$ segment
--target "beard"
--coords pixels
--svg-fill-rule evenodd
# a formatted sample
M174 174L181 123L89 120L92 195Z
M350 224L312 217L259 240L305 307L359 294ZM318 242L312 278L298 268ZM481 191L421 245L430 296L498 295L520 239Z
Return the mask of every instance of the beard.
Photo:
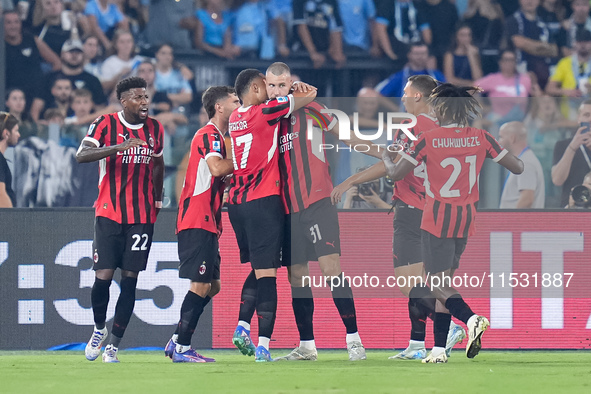
M82 60L76 64L77 63L73 63L63 60L62 59L62 63L67 67L71 69L75 69L81 67L83 63L83 60Z

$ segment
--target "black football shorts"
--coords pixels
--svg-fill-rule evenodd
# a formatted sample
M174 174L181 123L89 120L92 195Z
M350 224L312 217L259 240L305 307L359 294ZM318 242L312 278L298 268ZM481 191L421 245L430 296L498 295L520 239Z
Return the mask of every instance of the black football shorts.
M179 270L179 277L189 279L193 282L206 283L210 283L214 280L220 280L220 264L221 260L219 250L218 235L203 229L187 229L177 233L178 245L178 252L180 261Z
M93 270L121 268L119 269L137 272L142 271L146 269L148 257L152 242L154 225L152 224L121 224L104 217L99 216L95 218L95 224L93 246Z

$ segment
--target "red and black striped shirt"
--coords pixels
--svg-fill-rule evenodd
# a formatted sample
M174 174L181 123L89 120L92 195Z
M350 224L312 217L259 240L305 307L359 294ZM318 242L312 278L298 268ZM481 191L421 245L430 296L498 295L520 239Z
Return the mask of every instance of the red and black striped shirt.
M471 127L459 127L453 124L434 129L422 134L413 143L408 153L401 153L402 158L407 160L416 165L422 162L425 164L425 179L426 203L424 207L421 228L440 238L463 238L473 235L475 231L474 221L479 194L478 178L485 158L492 158L496 163L508 153L499 144L494 137L484 130Z
M210 122L198 131L192 139L188 166L179 203L179 208L177 220L177 233L186 229L202 229L220 235L222 231L221 212L223 203L224 185L222 178L212 176L207 161L210 157L216 156L222 159L226 158L226 149L223 136L215 124Z
M163 153L163 137L164 131L162 125L155 119L148 117L144 124L132 125L125 121L122 112L101 115L90 126L86 136L83 141L88 141L98 147L111 146L119 144L131 138L137 138L145 141L147 145L129 149L99 160L99 194L95 204L95 215L106 217L118 223L126 224L141 223L154 223L156 219L156 211L154 203L154 188L152 176L153 166L152 157L160 157Z
M325 141L325 132L332 129L336 123L336 118L320 112L325 106L314 101L305 107L293 113L290 118L281 121L281 130L279 144L279 166L282 184L282 196L285 208L287 213L298 212L307 208L312 204L324 198L330 197L333 187L329 170L329 164L324 151L322 147ZM311 123L310 136L308 136L308 123Z
M294 104L293 95L279 97L259 105L250 106L246 108L241 107L233 111L229 120L229 129L231 138L234 169L233 177L230 186L228 201L231 204L240 204L269 196L280 194L280 182L277 145L279 136L280 121L291 114Z
M422 163L416 167L414 171L408 174L401 180L394 183L393 200L400 200L408 205L422 210L424 206L425 202L424 169L424 164ZM415 137L421 133L439 127L438 119L420 113L417 117L417 124L410 130ZM394 143L404 148L404 152L408 152L413 141L401 130L399 129L394 137ZM409 123L410 121L406 120L402 123Z

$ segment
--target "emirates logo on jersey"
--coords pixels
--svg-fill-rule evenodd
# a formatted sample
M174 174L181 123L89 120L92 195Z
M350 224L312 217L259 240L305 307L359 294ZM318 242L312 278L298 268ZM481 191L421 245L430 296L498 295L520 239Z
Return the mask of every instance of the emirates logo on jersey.
M199 269L199 273L200 275L204 275L206 271L206 265L205 260L200 267Z

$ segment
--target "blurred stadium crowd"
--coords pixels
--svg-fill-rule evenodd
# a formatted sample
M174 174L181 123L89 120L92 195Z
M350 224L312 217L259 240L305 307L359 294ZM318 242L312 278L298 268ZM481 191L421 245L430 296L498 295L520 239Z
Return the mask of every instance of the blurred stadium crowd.
M554 151L558 142L572 138L580 122L580 106L591 92L591 25L590 0L0 0L3 13L5 52L5 110L20 120L21 142L5 154L11 166L18 207L92 206L97 193L98 165L77 165L74 154L90 123L99 115L121 109L113 91L118 80L136 74L147 80L152 114L165 126L166 189L170 206L175 206L183 179L192 134L208 121L200 102L201 92L211 84L234 84L230 66L237 68L255 65L264 70L273 59L301 65L293 68L305 81L321 87L319 97L332 97L334 92L356 98L345 102L350 112L359 112L360 125L373 130L377 127L377 113L398 107L406 79L413 74L430 74L439 80L482 87L483 116L476 124L496 135L502 123L519 120L526 125L528 145L540 161L545 177L545 208L564 207L560 189L551 178L552 167L563 155ZM353 153L341 152L330 157L335 184L372 162ZM325 84L325 73L348 69L356 76L349 91L338 90L338 79ZM487 193L498 197L485 199L482 207L497 208L505 174L498 174L497 180L483 187ZM389 184L384 180L374 188L387 201ZM362 65L371 63L380 65L369 70Z

